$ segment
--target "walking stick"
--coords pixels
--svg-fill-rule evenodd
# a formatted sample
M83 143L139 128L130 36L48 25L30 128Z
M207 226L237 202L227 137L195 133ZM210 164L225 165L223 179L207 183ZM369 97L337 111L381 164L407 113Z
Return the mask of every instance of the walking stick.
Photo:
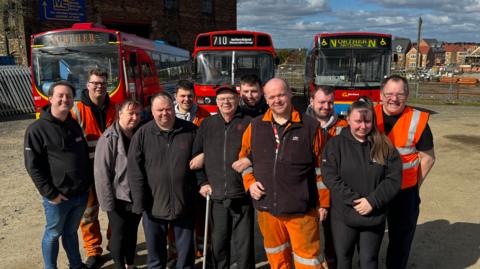
M209 217L210 211L210 193L207 193L206 198L206 208L205 217L204 234L203 253L203 260L202 269L206 269L206 260L207 254L208 234Z

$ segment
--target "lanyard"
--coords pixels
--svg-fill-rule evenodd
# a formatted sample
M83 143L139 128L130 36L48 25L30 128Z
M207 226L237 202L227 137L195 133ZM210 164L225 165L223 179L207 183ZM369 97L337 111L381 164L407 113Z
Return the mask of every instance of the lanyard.
M280 145L280 138L278 132L278 130L275 124L276 123L272 123L273 130L275 138L276 146L276 153L278 152Z

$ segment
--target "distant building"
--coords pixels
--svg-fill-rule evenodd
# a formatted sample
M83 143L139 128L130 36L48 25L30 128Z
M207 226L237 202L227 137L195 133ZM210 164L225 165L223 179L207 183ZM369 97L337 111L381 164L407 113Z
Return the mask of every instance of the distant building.
M462 65L466 64L466 58L468 55L473 53L478 47L478 45L474 43L447 43L444 45L445 53L445 65ZM470 57L474 59L475 56Z
M410 49L411 47L411 43L410 39L402 38L395 38L392 42L392 68L396 70L402 70L406 69L407 61L407 53Z
M17 64L28 64L29 60L30 36L34 34L60 28L67 28L76 22L96 22L104 24L107 28L119 30L152 39L162 39L172 44L192 51L195 38L198 33L219 30L236 29L237 5L237 0L208 0L196 1L162 0L121 1L116 0L0 0L0 10L3 20L0 20L0 55L14 54ZM69 16L67 21L63 18L55 17L51 10L56 8Z

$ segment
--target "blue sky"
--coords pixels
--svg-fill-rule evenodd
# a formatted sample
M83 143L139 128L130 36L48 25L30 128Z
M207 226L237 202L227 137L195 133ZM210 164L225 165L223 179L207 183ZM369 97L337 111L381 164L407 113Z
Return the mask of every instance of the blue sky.
M415 42L417 38L418 17L422 16L422 38L435 38L440 41L453 42L480 42L480 32L477 27L480 23L480 0L339 0L335 1L325 0L237 0L237 29L261 31L271 34L276 47L281 48L288 48L307 47L311 42L315 33L326 32L344 32L355 31L387 33L399 37L409 38Z

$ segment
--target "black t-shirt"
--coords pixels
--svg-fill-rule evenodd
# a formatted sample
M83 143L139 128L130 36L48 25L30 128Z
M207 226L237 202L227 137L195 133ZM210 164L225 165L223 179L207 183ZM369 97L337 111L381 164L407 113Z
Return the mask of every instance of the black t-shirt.
M123 142L125 149L125 153L128 154L128 150L130 145L130 138L128 138L121 130L120 134L121 133L122 142Z
M416 149L419 151L427 151L433 149L434 145L433 144L433 136L429 126L428 122L417 144L416 145ZM385 133L388 137L388 135L397 121L401 114L400 115L392 116L387 115L383 112L384 126Z

